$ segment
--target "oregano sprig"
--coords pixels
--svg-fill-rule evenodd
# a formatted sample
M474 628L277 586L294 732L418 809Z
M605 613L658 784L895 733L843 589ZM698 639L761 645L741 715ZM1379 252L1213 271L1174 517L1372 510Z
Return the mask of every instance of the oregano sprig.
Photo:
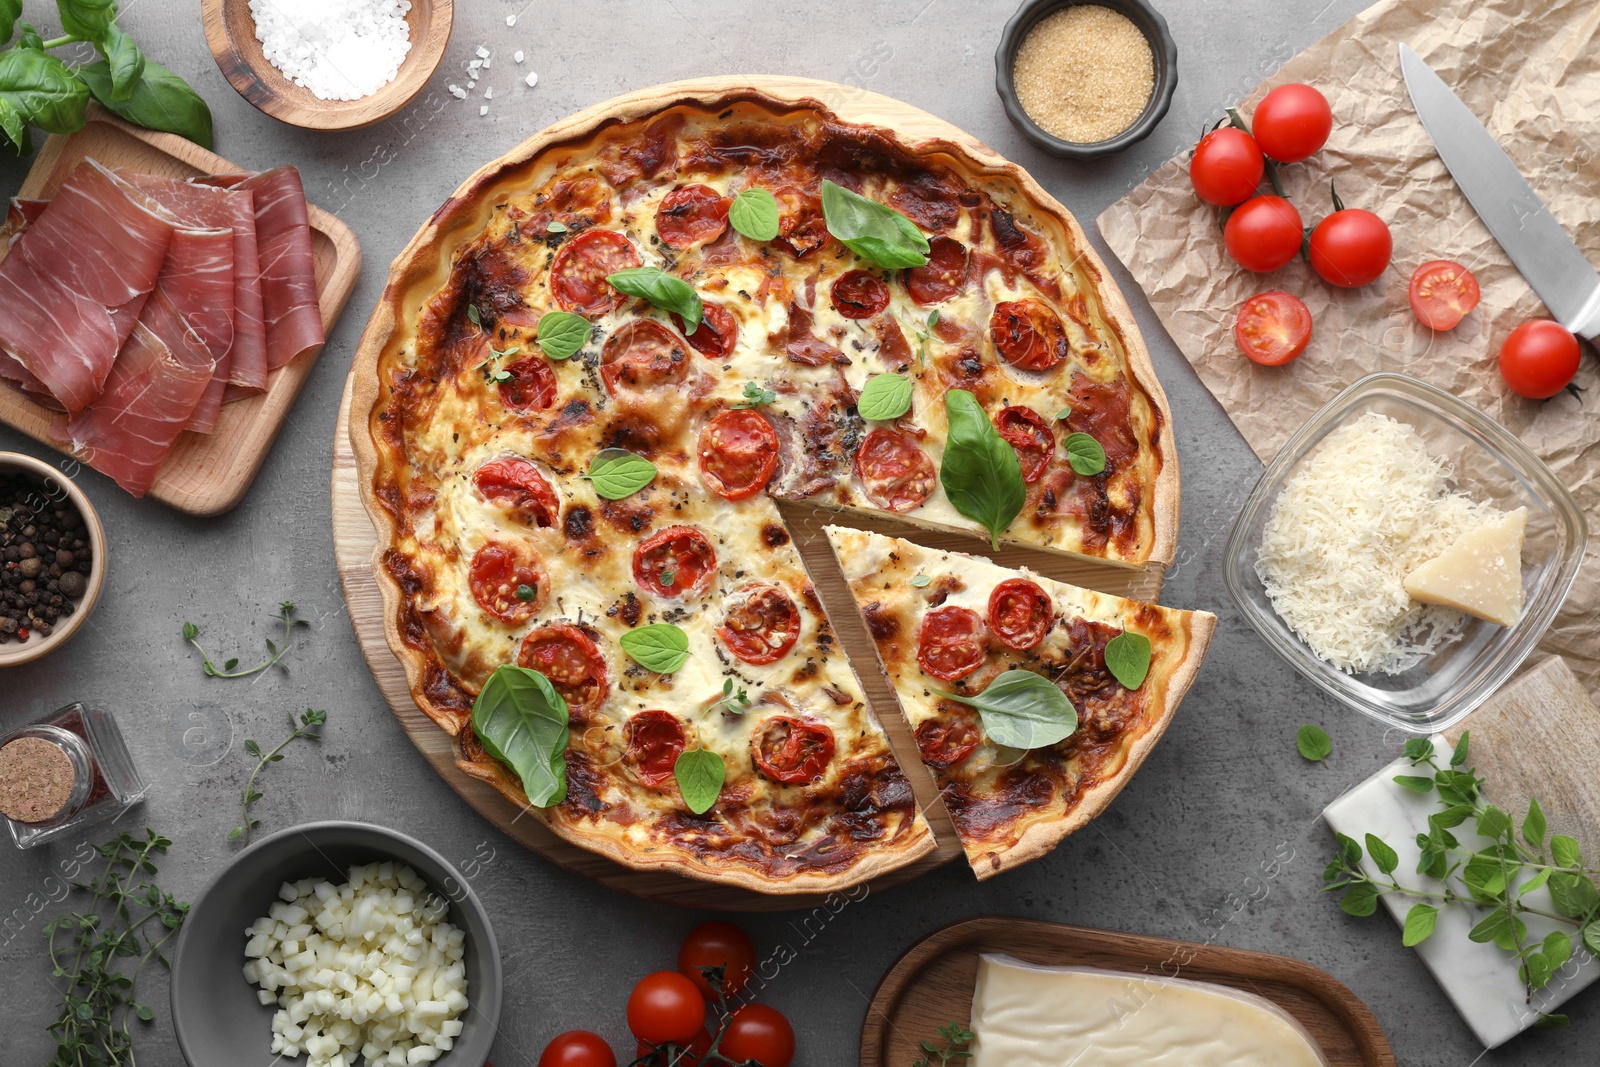
M946 1067L954 1061L969 1059L974 1055L963 1047L970 1044L977 1035L952 1020L937 1030L943 1041L943 1045L937 1045L930 1040L924 1039L918 1044L924 1056L913 1063L912 1067Z

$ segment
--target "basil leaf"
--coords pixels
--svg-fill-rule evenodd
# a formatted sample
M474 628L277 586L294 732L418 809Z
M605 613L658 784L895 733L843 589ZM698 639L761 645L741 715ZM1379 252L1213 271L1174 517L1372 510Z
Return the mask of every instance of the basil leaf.
M16 23L22 13L22 0L0 0L0 44L4 44L9 41L14 31Z
M1434 931L1437 921L1438 909L1426 904L1416 904L1409 911L1404 922L1402 943L1406 947L1414 947L1427 939Z
M25 23L21 23L17 47L41 52L43 48L43 39L32 25Z
M1108 670L1128 690L1137 690L1146 679L1152 658L1152 647L1149 638L1140 633L1125 631L1109 641L1105 649L1104 656Z
M948 693L940 694L978 710L986 734L995 744L1017 749L1030 750L1055 744L1069 736L1078 728L1078 713L1061 688L1042 676L1026 670L1014 668L1006 671L993 680L982 692L970 697Z
M114 24L109 26L96 42L96 46L107 62L112 82L112 97L117 100L126 100L131 96L143 75L146 62L145 58L133 39Z
M648 486L655 478L658 469L649 460L622 449L604 449L596 454L585 477L590 480L599 496L611 500L620 500Z
M726 777L726 768L723 758L715 752L702 748L683 751L674 764L674 776L686 805L694 814L703 814L715 805Z
M779 211L777 202L772 193L760 187L748 187L735 196L729 206L728 221L737 232L755 241L770 241L779 234Z
M993 547L998 551L1000 535L1020 513L1025 501L1025 488L1016 451L1002 439L972 393L953 389L945 394L948 434L940 471L940 480L951 503L959 513L985 527L990 533Z
M206 104L182 79L157 62L146 59L142 76L126 99L115 98L113 79L107 63L103 60L75 69L96 100L121 118L149 129L176 134L209 149L212 145L212 117Z
M1107 464L1107 458L1101 445L1090 435L1080 432L1074 432L1067 435L1064 443L1068 456L1070 466L1078 475L1093 476L1103 472Z
M67 34L91 41L98 40L109 27L116 13L115 0L57 0L58 10L63 29Z
M891 269L918 267L928 263L929 242L916 225L904 215L884 205L854 193L826 179L821 184L821 198L826 224L830 233L853 251L880 266Z
M677 626L666 622L644 626L624 633L618 641L627 654L642 666L657 673L668 674L680 669L689 658L689 646L687 634Z
M656 307L677 314L683 319L686 332L692 333L699 327L703 313L702 299L687 282L654 266L642 266L619 271L609 275L607 281L623 293L646 300Z
M495 668L474 702L471 721L476 736L489 754L507 765L517 774L532 805L545 808L560 803L566 798L567 786L565 755L569 739L569 713L567 703L541 672L516 666L504 665Z
M1332 746L1330 736L1318 726L1307 724L1299 728L1296 739L1297 748L1302 757L1313 762L1319 762L1331 754Z
M858 412L864 420L891 420L906 414L912 406L913 384L910 379L897 373L890 372L876 375L867 382L858 400Z
M40 51L19 47L0 53L0 95L24 122L52 133L67 134L82 128L86 120L85 111L90 91L61 60Z
M31 135L22 116L11 103L6 100L4 96L0 96L0 129L12 142L19 156L30 154L32 149Z
M541 316L537 327L536 342L550 359L563 360L572 357L587 343L592 335L592 327L588 320L578 314L562 311L550 311Z

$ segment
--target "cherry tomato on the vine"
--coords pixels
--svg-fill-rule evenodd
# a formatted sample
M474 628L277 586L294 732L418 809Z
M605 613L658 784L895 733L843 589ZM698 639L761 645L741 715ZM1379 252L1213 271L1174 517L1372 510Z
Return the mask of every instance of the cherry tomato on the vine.
M639 981L629 996L626 1012L628 1026L637 1039L657 1045L672 1043L685 1044L704 1029L706 1015L705 1002L699 990L691 980L675 971L661 971L649 974Z
M1203 136L1194 151L1190 166L1192 186L1203 201L1222 206L1238 204L1253 195L1264 174L1264 162L1261 151L1250 134L1230 126L1210 131Z
M1473 274L1463 266L1450 260L1433 260L1421 264L1412 275L1409 285L1409 302L1414 313L1423 324L1436 331L1453 329L1480 302L1480 288Z
M703 1029L699 1035L686 1044L674 1043L676 1048L680 1050L680 1057L669 1061L673 1067L698 1067L705 1052L709 1050L713 1039L710 1032ZM652 1046L640 1041L636 1046L636 1058L643 1058L652 1051Z
M1266 366L1280 366L1293 360L1305 351L1312 334L1313 320L1308 308L1299 298L1285 292L1274 291L1255 295L1239 308L1234 329L1236 341L1241 351L1254 362Z
M612 1050L602 1037L592 1032L583 1030L573 1030L559 1034L548 1043L537 1062L537 1067L616 1067L617 1061Z
M678 955L678 971L691 980L707 1001L714 1001L715 993L699 968L720 966L725 968L722 989L725 996L732 997L742 992L753 976L756 959L756 949L750 937L737 925L724 921L709 921L696 927L686 936Z
M1332 111L1323 93L1309 85L1296 83L1279 86L1268 93L1257 106L1251 120L1254 137L1263 153L1274 161L1289 163L1301 161L1318 151L1326 142L1331 131Z
M1346 288L1357 288L1374 282L1389 265L1393 247L1392 236L1386 223L1371 211L1344 208L1336 202L1337 210L1317 225L1310 236L1310 262L1317 274L1329 283Z
M1290 262L1301 249L1303 238L1303 225L1300 214L1287 199L1274 195L1254 196L1237 207L1228 218L1224 231L1225 245L1232 258L1247 270L1262 272L1277 270Z
M1558 323L1547 320L1535 320L1525 323L1513 330L1501 347L1498 362L1501 374L1512 391L1528 399L1546 399L1559 393L1573 380L1580 363L1580 348L1576 336Z
M753 1059L763 1067L790 1067L795 1051L795 1036L791 1025L784 1015L775 1009L763 1004L753 1003L742 1006L733 1012L718 1050L730 1060L741 1064Z

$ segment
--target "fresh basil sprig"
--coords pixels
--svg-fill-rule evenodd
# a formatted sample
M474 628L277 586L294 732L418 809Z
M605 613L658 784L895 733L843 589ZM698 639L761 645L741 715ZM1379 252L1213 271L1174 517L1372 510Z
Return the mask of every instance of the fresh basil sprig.
M1125 631L1109 641L1103 651L1107 668L1120 684L1130 690L1137 690L1146 679L1152 658L1152 646L1148 637L1141 633Z
M669 623L657 623L643 626L625 633L619 638L619 644L628 655L646 669L667 675L681 668L689 657L688 635L679 627Z
M656 307L677 314L683 319L686 332L691 333L698 329L703 315L703 302L697 292L685 281L653 265L626 269L608 275L608 282L623 293L646 300Z
M828 231L853 251L877 265L890 269L920 267L928 262L929 242L915 223L902 214L884 205L855 193L825 179L821 184L821 200Z
M657 468L648 460L624 449L608 448L596 453L586 474L598 495L605 499L622 500L652 483L657 473Z
M547 807L563 802L567 792L565 755L569 740L569 710L566 702L541 672L517 666L501 665L489 676L473 705L472 720L473 730L487 753L509 766L517 774L532 806Z
M728 222L739 234L756 241L770 241L779 234L779 211L777 202L772 193L765 189L752 186L742 191L734 197L729 207Z
M1070 465L1077 474L1085 476L1094 476L1103 472L1107 464L1107 457L1101 445L1091 435L1081 432L1072 432L1066 437L1064 444Z
M592 334L592 326L587 319L574 313L561 311L551 311L542 315L537 325L536 342L548 357L555 360L564 360L572 357L588 342Z
M906 414L912 406L913 384L909 378L897 373L889 372L876 375L867 382L857 402L858 412L864 420L891 420Z
M715 752L702 747L681 752L674 765L674 776L686 805L694 814L703 814L716 804L726 777L726 766L722 757Z
M1078 727L1078 713L1065 693L1047 678L1027 670L1014 668L999 675L981 692L971 697L950 693L940 693L945 697L975 708L979 713L985 733L995 744L1016 749L1031 750L1055 744L1071 735Z
M1026 491L1016 451L1004 441L972 393L954 389L946 392L945 403L949 430L940 470L940 480L951 503L959 513L985 527L990 533L993 547L998 550L1000 536L1021 511L1025 501Z

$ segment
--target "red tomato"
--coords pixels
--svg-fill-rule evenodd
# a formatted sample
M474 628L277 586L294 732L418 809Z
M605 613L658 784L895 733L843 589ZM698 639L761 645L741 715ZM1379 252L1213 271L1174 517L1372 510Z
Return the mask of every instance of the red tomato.
M938 769L948 768L965 759L981 742L981 733L975 716L963 709L937 718L925 720L916 727L915 737L923 763Z
M716 555L711 543L700 531L688 526L672 526L659 531L640 544L634 553L633 572L636 582L646 590L662 597L677 597L702 594L717 566Z
M693 333L687 335L688 342L695 350L712 359L726 359L731 355L736 344L738 333L737 320L726 308L718 304L704 302L701 324ZM674 313L672 317L679 330L683 330L685 325L681 317Z
M969 253L967 247L960 242L945 236L931 237L927 265L906 270L904 280L908 293L913 301L922 306L931 306L950 299L960 293L966 286L969 276Z
M559 1034L548 1043L537 1062L537 1067L616 1067L617 1061L613 1052L603 1038L596 1034L585 1030L573 1030Z
M715 240L727 230L730 200L704 184L692 184L675 189L663 198L655 220L658 232L664 244L677 249L688 249Z
M971 609L955 606L943 606L928 612L919 625L917 659L922 670L933 677L946 681L955 681L975 671L984 663L987 653L983 619Z
M538 558L524 546L492 541L484 545L474 555L469 566L469 584L474 598L483 610L504 624L514 626L526 623L537 610L546 585L544 568Z
M1264 195L1251 198L1236 208L1228 218L1224 232L1225 244L1229 253L1238 264L1248 270L1262 272L1277 270L1290 262L1300 250L1304 236L1301 215L1287 199L1273 195Z
M528 634L519 647L518 666L541 671L566 701L575 719L581 719L599 708L609 692L609 677L604 657L592 638L582 630L565 623L540 627Z
M1453 261L1433 260L1421 264L1412 275L1409 287L1409 302L1414 313L1423 324L1436 331L1451 330L1478 305L1481 295L1477 280L1467 268Z
M500 368L511 376L497 385L503 405L518 410L543 410L552 406L556 399L558 389L555 375L548 362L541 357L531 357L516 360Z
M775 241L798 257L804 257L827 242L829 235L820 198L794 186L788 186L773 192L779 207L779 234Z
M550 287L557 304L564 310L594 317L606 314L620 306L626 297L608 283L608 276L621 270L641 266L641 260L628 238L620 232L602 229L588 229L564 242L551 264Z
M779 456L779 439L776 431L766 417L752 408L723 411L707 423L699 436L698 453L702 481L710 491L726 499L735 501L749 498L764 489L775 470Z
M866 436L855 456L854 467L865 494L873 504L893 512L906 512L921 506L931 494L937 481L937 474L933 462L908 434L893 429L877 428Z
M1317 274L1329 283L1346 288L1357 288L1377 280L1389 265L1393 244L1389 227L1376 214L1360 209L1339 209L1321 221L1310 236L1310 262Z
M763 1067L790 1067L795 1051L795 1036L791 1025L779 1011L764 1004L751 1003L734 1010L718 1050L730 1060L741 1064L753 1060Z
M1026 299L999 303L991 315L990 327L991 337L998 351L1010 364L1024 369L1040 371L1050 369L1066 358L1069 347L1064 327L1055 311L1038 300Z
M654 319L637 319L623 325L607 339L603 347L600 372L608 391L615 393L622 387L638 390L671 386L685 377L688 368L686 343L675 333Z
M804 784L812 782L822 775L835 752L835 740L831 728L824 724L806 721L792 716L778 714L767 719L752 738L752 756L759 769L772 779L785 784Z
M628 999L626 1011L628 1026L638 1040L657 1045L670 1043L687 1044L704 1030L706 1012L705 1002L692 981L675 971L661 971L646 975L634 988Z
M710 1048L713 1038L709 1031L702 1030L701 1034L686 1045L673 1045L679 1052L676 1058L663 1058L660 1062L675 1067L699 1067L703 1056ZM636 1046L636 1058L642 1058L651 1054L653 1046L639 1041Z
M1319 150L1326 142L1331 130L1333 115L1325 96L1310 85L1295 83L1280 86L1270 91L1257 106L1251 121L1254 136L1262 152L1271 159L1285 163L1301 161Z
M685 938L678 956L678 970L695 983L707 1001L715 1001L715 992L699 968L720 966L724 968L722 991L725 996L732 997L742 992L754 974L756 959L756 948L748 934L737 925L724 921L709 921L694 928Z
M651 787L660 787L674 780L674 773L677 759L686 746L686 735L681 722L672 713L658 709L642 711L630 717L624 727L625 761L633 767L640 780Z
M1028 651L1042 642L1054 620L1054 606L1050 596L1034 581L1018 578L1009 578L997 585L990 595L988 606L988 623L991 631L1004 646L1018 651Z
M1517 327L1507 338L1500 351L1498 359L1501 374L1512 391L1529 399L1545 399L1562 391L1573 379L1579 366L1580 349L1576 336L1555 321L1534 320Z
M559 500L555 491L533 463L523 457L504 457L484 463L474 474L474 484L486 500L510 513L525 525L550 528L558 520L560 512Z
M1043 474L1055 449L1055 437L1049 423L1033 409L1021 406L1005 406L994 419L999 434L1017 453L1024 481L1030 483L1037 481Z
M831 304L841 316L851 319L868 319L887 307L890 298L887 286L879 277L867 271L858 269L846 272L833 282L830 291Z
M1270 291L1249 298L1238 310L1234 331L1239 349L1253 362L1266 366L1278 366L1288 363L1304 352L1312 335L1313 321L1306 304L1297 297L1283 291Z
M1196 193L1206 202L1223 206L1238 204L1253 195L1264 174L1264 162L1261 150L1251 135L1229 125L1209 132L1202 137L1195 150L1190 165L1191 180Z
M736 591L728 599L724 620L717 633L729 650L742 661L755 665L769 664L787 654L797 641L801 621L798 607L788 594L776 585L756 583Z

